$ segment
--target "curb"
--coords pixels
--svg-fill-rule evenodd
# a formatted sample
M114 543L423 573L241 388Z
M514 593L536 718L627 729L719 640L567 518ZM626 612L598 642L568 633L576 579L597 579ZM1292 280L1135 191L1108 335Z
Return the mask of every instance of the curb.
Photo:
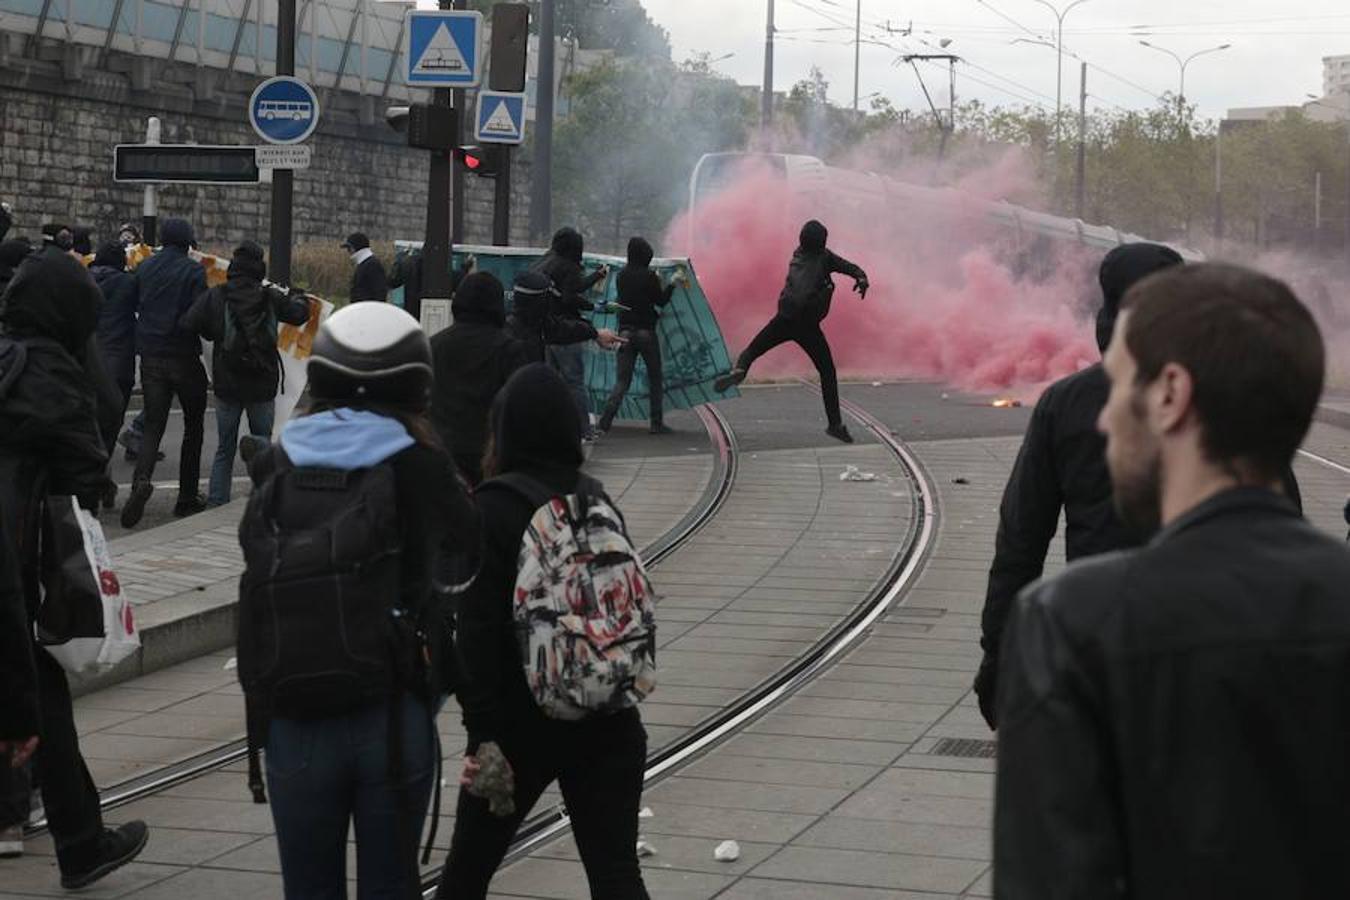
M1344 410L1323 405L1318 405L1314 415L1314 420L1343 429L1350 430L1350 411Z

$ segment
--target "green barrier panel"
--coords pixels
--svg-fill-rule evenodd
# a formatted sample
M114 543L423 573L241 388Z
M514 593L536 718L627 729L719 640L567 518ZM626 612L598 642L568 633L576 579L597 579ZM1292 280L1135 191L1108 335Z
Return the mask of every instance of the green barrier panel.
M731 361L719 327L689 259L655 259L651 267L665 284L679 272L684 272L688 285L676 287L671 301L662 312L657 328L662 354L665 410L684 409L740 395L735 388L723 393L713 391L712 380L731 368ZM510 288L515 275L534 264L545 252L538 249L462 246L455 249L451 266L461 269L467 256L474 256L476 270L493 273L506 286L509 311L511 299ZM600 413L617 378L617 353L600 349L594 342L586 344L586 378L594 412ZM645 365L639 356L630 387L616 417L620 419L645 420L649 418L650 387ZM586 253L582 264L588 274L603 264L610 265L610 276L600 282L587 297L599 307L616 301L616 279L626 259ZM597 328L618 329L618 313L595 312L588 317ZM421 245L415 242L397 241L396 250L400 255ZM402 306L402 288L390 292L390 300Z

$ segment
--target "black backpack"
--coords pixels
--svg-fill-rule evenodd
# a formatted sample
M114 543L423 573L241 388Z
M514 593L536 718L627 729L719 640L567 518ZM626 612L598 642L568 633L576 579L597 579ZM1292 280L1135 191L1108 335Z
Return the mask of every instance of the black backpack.
M230 301L226 285L215 289L221 291L220 299L223 306L224 318L221 346L226 364L232 372L255 376L270 374L274 381L279 379L281 367L278 346L278 326L275 313L267 297L267 287L259 288L264 294L262 302L251 306L243 317Z
M828 257L826 253L810 253L796 252L789 265L786 282L780 297L780 312L789 318L821 320L827 315L835 287L828 268Z
M336 715L400 695L426 681L421 662L426 640L413 614L400 606L401 547L394 472L388 464L350 471L293 466L280 447L274 447L276 469L252 492L238 532L246 566L240 582L237 643L238 675L247 702L251 784L256 802L264 802L256 749L264 744L270 718L316 719Z

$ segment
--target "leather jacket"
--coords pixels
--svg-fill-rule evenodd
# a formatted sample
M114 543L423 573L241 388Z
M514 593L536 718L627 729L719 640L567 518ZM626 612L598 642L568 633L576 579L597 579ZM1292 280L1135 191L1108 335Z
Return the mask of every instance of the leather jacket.
M1350 823L1350 549L1301 520L1290 502L1262 488L1235 488L1216 495L1174 521L1140 549L1095 556L1025 590L1016 602L1001 652L994 894L1001 898L1312 898L1350 896L1350 868L1345 862Z

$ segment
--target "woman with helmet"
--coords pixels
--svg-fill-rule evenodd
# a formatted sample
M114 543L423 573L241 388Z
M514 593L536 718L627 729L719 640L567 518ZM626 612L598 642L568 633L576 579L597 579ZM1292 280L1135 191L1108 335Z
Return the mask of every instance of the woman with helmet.
M262 746L287 898L346 896L346 835L354 823L359 896L402 897L417 892L416 848L439 760L434 718L437 698L448 689L441 660L450 658L449 601L476 571L479 540L477 513L426 415L433 373L429 341L413 317L389 304L354 304L334 313L319 329L307 368L312 405L305 415L286 424L276 445L250 446L250 475L256 484L239 530L247 567L240 587L239 674L248 706L251 786L257 801L265 799L255 748Z

